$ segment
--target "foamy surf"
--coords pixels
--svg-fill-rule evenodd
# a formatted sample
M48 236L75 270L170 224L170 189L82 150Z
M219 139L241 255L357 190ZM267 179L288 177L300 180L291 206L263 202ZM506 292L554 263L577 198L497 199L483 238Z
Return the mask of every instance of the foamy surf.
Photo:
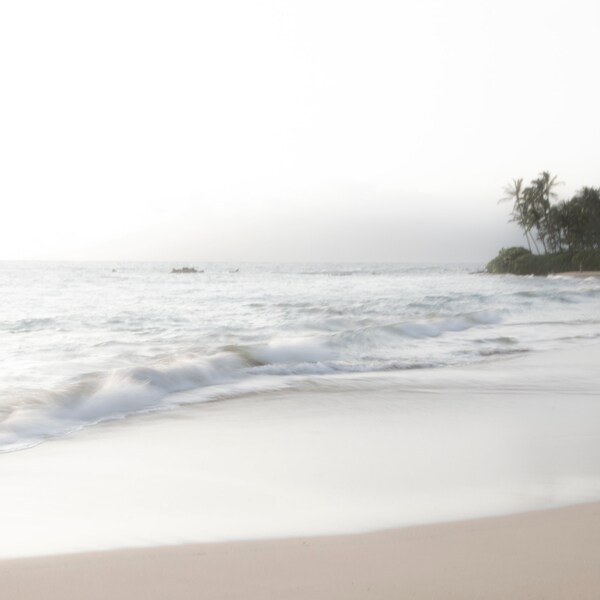
M169 264L121 264L116 273L104 265L39 265L20 270L17 265L2 265L0 283L12 293L0 316L0 339L5 355L0 393L0 451L20 450L103 422L129 418L138 414L171 410L182 404L214 401L250 393L301 386L322 376L434 368L481 362L508 355L584 343L600 335L599 279L494 277L472 273L474 267L378 265L307 267L303 265L250 265L233 276L229 266L198 265L204 272L201 278L170 277ZM90 300L102 296L102 303Z
M86 374L57 390L39 391L28 398L14 399L9 411L0 420L0 452L21 450L55 437L71 434L85 427L142 413L171 409L182 403L203 402L238 395L250 388L254 392L297 384L299 376L311 376L327 374L384 371L432 366L428 364L402 364L397 362L364 360L361 353L374 351L377 347L398 343L398 338L434 338L449 332L463 331L472 327L498 322L500 317L489 312L426 322L407 322L365 327L327 335L272 340L266 344L229 346L217 354L206 357L189 355L174 357L151 365L122 368L103 373ZM179 393L193 391L197 393L182 400ZM248 380L256 380L257 386L247 386Z

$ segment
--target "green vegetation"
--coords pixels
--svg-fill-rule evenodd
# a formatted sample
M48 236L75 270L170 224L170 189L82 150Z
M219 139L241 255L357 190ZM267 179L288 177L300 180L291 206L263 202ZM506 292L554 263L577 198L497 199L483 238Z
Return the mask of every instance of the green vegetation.
M547 172L543 172L525 188L522 179L516 179L504 188L505 196L501 201L513 201L511 220L521 226L529 248L515 247L501 250L498 256L487 264L486 270L491 273L503 273L543 275L565 271L600 270L600 188L583 187L571 200L556 201L555 189L558 184L557 180Z
M507 273L521 275L546 275L552 273L556 273L572 271L600 271L600 250L594 250L575 252L563 252L552 254L545 254L537 255L522 247L511 247L500 251L497 257L488 263L486 271L490 273Z

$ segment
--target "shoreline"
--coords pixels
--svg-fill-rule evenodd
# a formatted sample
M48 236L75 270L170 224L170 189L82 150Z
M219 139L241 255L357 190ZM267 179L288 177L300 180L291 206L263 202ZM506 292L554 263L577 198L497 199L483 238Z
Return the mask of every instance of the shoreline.
M152 415L129 422L111 423L22 452L6 454L0 462L0 478L10 492L0 497L1 559L139 547L344 534L521 512L600 500L600 473L597 459L600 441L600 405L597 400L599 344L590 345L508 357L499 361L447 369L403 371L381 378L322 379L328 384L316 390L277 391L239 400L189 407L158 418Z
M596 598L600 583L600 502L471 520L414 526L360 534L182 545L0 560L0 586L6 596L26 600L43 597L48 600L109 598L116 600L142 597L148 600L170 597L179 600L206 598L250 599L277 598L284 600L305 599L365 598L429 600L435 598L485 599L528 598L560 599L569 597L581 600Z

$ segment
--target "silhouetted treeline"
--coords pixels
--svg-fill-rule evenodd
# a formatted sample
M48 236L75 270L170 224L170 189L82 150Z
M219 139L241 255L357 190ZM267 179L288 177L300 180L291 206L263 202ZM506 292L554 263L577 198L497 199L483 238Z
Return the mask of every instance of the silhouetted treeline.
M514 180L505 189L505 200L513 200L512 218L524 231L530 251L556 253L567 251L593 250L600 248L600 188L585 187L569 200L552 203L556 196L555 189L559 182L547 172L543 172L526 187L524 187L522 178Z
M526 187L522 178L514 180L504 188L505 196L501 201L513 201L512 220L520 226L524 233L529 249L521 248L502 249L497 257L488 264L487 271L495 273L536 274L540 275L555 272L574 270L600 270L600 188L584 187L568 200L557 201L555 189L558 184L556 177L547 172L543 172Z

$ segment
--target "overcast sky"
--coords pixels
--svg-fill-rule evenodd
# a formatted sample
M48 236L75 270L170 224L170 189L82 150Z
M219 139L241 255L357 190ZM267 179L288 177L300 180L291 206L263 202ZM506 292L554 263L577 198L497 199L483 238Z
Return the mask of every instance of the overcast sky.
M52 1L4 0L0 5L0 259L64 259L372 261L488 260L500 246L523 242L515 226L507 224L509 208L495 203L511 177L534 178L540 170L549 170L565 183L558 192L565 198L583 185L600 186L600 86L598 78L600 2L590 0L450 1L418 0L129 1Z

